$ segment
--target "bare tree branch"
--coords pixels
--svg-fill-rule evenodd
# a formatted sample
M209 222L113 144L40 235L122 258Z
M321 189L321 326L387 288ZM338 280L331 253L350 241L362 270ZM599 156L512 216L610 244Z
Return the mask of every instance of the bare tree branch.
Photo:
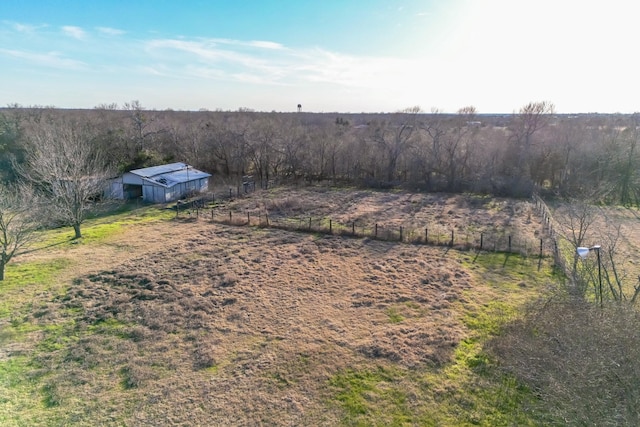
M60 121L55 123L49 122L40 124L28 138L30 143L27 148L26 167L20 167L21 175L48 204L50 218L74 228L76 239L81 237L80 227L97 198L102 197L106 183L111 174L103 157L92 143L92 133L90 129L71 122Z
M36 223L28 208L26 201L32 199L28 193L29 188L8 187L0 186L0 281L4 280L5 271L5 267L20 250L25 248L35 240Z

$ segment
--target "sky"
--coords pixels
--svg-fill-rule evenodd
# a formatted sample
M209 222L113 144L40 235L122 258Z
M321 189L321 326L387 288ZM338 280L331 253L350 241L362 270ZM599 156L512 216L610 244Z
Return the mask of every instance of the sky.
M0 104L43 105L65 108L91 108L105 104L139 101L145 109L216 110L296 111L298 103L308 112L393 112L419 105L424 111L456 112L459 108L473 105L481 113L512 113L531 101L552 101L558 113L615 112L629 113L640 111L639 2L630 0L183 0L0 0Z

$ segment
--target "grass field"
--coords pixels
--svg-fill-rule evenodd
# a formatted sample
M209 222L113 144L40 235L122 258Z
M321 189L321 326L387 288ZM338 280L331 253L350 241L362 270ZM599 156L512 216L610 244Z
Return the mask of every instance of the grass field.
M71 241L72 231L63 229L44 233L41 244L9 266L0 290L0 425L80 425L536 425L540 418L527 409L533 395L510 378L497 373L482 346L507 321L518 316L520 306L553 288L557 280L549 261L513 255L456 251L445 248L249 227L232 227L189 218L175 219L173 213L152 207L143 207L88 221L81 241ZM335 217L379 209L389 220L413 216L406 206L428 206L417 194L369 192L355 196L348 191L289 193L295 204L279 191L254 195L236 203L284 205L309 212L322 208ZM509 222L523 235L537 236L541 227L526 202L490 200L464 206L464 214L456 213L462 197L439 195L442 206L456 222L480 217L489 223ZM389 199L383 205L376 197Z

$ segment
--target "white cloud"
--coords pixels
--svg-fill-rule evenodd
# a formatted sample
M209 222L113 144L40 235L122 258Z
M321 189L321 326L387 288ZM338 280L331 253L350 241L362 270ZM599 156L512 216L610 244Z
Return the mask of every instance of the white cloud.
M0 49L0 54L16 58L22 59L37 65L53 68L72 70L86 69L86 64L83 62L63 57L59 52L35 53L31 52L7 49Z
M62 27L61 27L63 32L67 35L76 39L81 40L85 39L86 35L86 33L82 28L75 26L64 26Z
M96 27L96 30L103 34L113 36L124 35L126 32L123 30L118 29L109 27Z
M15 30L21 33L32 33L41 28L45 27L45 25L38 25L26 24L15 22L9 22L11 23L7 23Z
M295 50L274 42L248 42L225 39L192 40L172 39L156 39L148 42L146 46L153 58L175 71L175 77L182 73L185 77L189 76L276 85L293 85L307 83L324 83L373 89L397 84L408 79L415 80L416 75L425 66L423 60L412 60L377 57L359 57L341 54L322 49L303 49Z
M284 48L283 44L267 41L252 41L247 44L250 46L267 49L279 50Z

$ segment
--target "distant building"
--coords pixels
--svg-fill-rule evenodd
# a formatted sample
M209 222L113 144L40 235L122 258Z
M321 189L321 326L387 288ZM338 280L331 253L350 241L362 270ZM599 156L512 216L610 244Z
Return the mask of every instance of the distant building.
M208 181L211 174L200 171L184 163L173 163L169 164L128 171L121 177L111 181L108 192L110 197L118 199L130 199L141 198L145 201L156 203L165 203L177 200L191 193L204 191L208 189Z

